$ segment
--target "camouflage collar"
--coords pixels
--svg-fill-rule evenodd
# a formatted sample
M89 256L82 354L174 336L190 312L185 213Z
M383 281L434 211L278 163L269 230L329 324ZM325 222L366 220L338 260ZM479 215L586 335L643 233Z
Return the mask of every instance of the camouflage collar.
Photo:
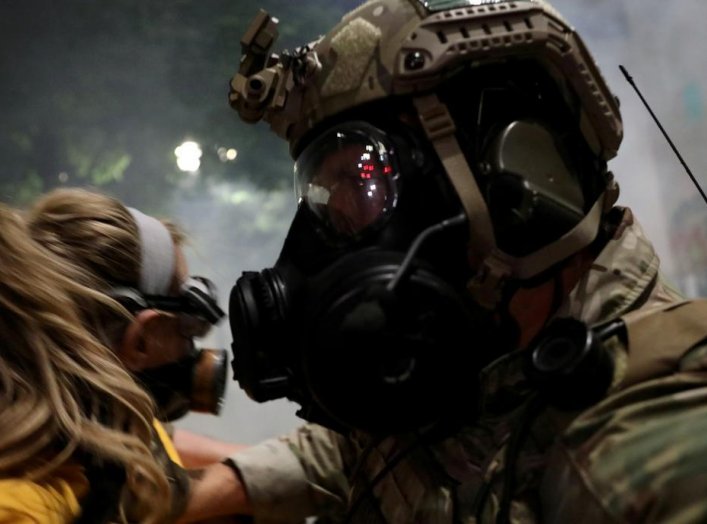
M572 317L580 319L589 324L599 323L622 315L640 305L640 299L648 293L657 279L659 267L659 259L651 243L646 236L630 209L624 208L622 220L614 236L601 252L588 272L577 284L556 313L555 317Z

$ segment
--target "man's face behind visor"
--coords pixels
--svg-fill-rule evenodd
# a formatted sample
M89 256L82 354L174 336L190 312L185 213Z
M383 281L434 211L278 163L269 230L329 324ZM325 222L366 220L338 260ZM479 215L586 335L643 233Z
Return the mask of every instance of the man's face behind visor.
M313 214L329 235L342 240L356 239L366 231L381 226L396 206L399 190L399 171L394 148L384 134L372 126L363 122L353 122L334 127L326 131L307 147L297 160L295 167L295 181L297 197Z

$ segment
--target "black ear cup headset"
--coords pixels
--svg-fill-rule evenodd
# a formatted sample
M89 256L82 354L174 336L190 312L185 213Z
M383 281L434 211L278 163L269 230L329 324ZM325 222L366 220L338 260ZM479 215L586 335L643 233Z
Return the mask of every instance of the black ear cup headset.
M476 161L469 159L476 167L493 222L499 248L512 255L522 257L539 249L571 230L584 218L612 179L604 161L596 157L580 134L577 109L571 110L557 86L537 64L519 62L508 78L508 69L490 67L487 83L476 91L478 112L472 126L461 123L461 139L475 154ZM541 332L526 353L524 372L545 402L563 409L586 408L601 399L609 388L613 374L613 362L604 347L604 341L622 331L623 322L619 321L592 328L575 318L556 319ZM455 108L460 93L448 93L448 104ZM531 283L546 277L542 274L532 279ZM516 114L526 114L523 119L514 119ZM457 90L459 84L449 83ZM467 90L462 97L471 95Z
M563 93L542 67L532 61L519 61L510 64L500 64L461 71L438 89L440 100L448 107L456 125L458 140L487 204L498 248L512 257L524 257L555 241L582 221L611 181L612 176L607 170L606 163L590 149L580 131L579 101L567 101Z

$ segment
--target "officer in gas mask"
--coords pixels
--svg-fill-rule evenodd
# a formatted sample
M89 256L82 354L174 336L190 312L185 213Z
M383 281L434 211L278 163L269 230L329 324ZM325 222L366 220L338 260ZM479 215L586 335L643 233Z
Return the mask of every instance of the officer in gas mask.
M642 477L640 486L619 475L642 461L623 466L618 457L655 446L670 431L667 417L642 426L635 418L630 394L612 408L600 403L626 371L626 329L614 329L612 321L631 311L679 300L658 277L659 260L629 210L615 206L619 189L608 167L623 138L618 104L577 32L547 3L540 0L371 0L353 11L321 39L293 51L272 54L278 22L262 11L242 39L244 55L231 85L230 102L245 122L264 120L291 145L299 205L279 258L270 269L242 274L230 295L235 377L250 396L260 402L283 397L300 404L299 416L311 422L290 434L233 456L227 463L237 475L214 469L207 473L223 478L222 508L270 521L295 522L311 514L339 518L347 522L599 522L629 522L654 506L656 487L668 489L664 480L682 475ZM578 347L558 335L536 350L557 317L603 329L586 333ZM632 364L631 385L665 373ZM607 343L589 367L572 355L596 354L593 334ZM604 408L606 417L582 418L592 403ZM556 461L551 474L545 471L550 456ZM677 514L679 503L659 515ZM611 455L613 444L628 454ZM605 427L614 415L619 425Z
M415 2L373 3L316 44L282 56L276 64L259 46L272 34L272 21L264 16L253 24L257 32L232 83L231 103L247 121L263 118L288 141L296 164L295 183L300 204L278 262L263 273L246 273L236 286L231 301L236 373L243 387L258 401L285 396L302 404L302 417L333 427L350 427L381 433L424 427L441 416L452 400L474 395L476 371L531 336L511 313L511 304L519 290L557 277L569 256L605 241L601 227L619 192L605 162L615 154L623 132L618 106L579 39L535 2L520 5L498 2L442 7ZM556 309L571 287L555 282Z

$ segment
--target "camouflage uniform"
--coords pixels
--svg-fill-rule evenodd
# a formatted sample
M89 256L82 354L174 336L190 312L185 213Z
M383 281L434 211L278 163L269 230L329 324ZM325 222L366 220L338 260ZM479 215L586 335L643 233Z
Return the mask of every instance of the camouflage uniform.
M618 388L633 356L618 345L611 352L615 360L615 387L605 399L587 411L570 413L536 405L534 392L521 371L522 351L503 356L482 371L481 413L472 423L442 435L416 434L377 441L362 433L343 436L314 425L305 425L287 436L266 442L232 458L240 471L259 522L301 522L308 514L361 523L412 523L493 522L508 507L510 522L614 522L707 520L703 478L707 478L707 446L687 434L707 420L707 408L700 408L707 380L698 372L704 360L698 348L680 361L668 359L660 373L644 375L630 386ZM584 140L597 159L608 161L616 155L624 132L617 102L579 36L547 2L540 0L370 0L349 14L321 40L282 57L269 54L277 33L274 22L265 15L255 21L242 41L247 52L231 85L231 104L246 122L267 121L276 133L287 140L296 158L308 133L330 118L385 98L407 95L413 102L419 120L465 210L476 260L482 260L481 280L466 287L476 301L491 308L498 304L497 287L509 279L528 280L588 246L618 196L616 186L606 176L604 191L574 230L525 257L515 258L499 251L486 204L456 134L455 122L435 91L457 68L531 57L557 79L564 102L573 107ZM627 210L620 228L558 310L557 317L573 317L592 324L615 318L633 310L677 302L681 298L660 280L658 256ZM459 413L467 407L460 398Z
M519 352L498 359L484 370L482 412L478 421L437 442L419 444L417 435L374 442L363 434L345 437L314 425L304 425L289 435L260 444L232 459L240 470L255 509L256 522L298 522L308 515L324 515L339 521L352 509L349 522L428 523L495 522L503 494L504 464L511 433L528 411L529 392L520 369ZM694 522L707 520L707 503L703 495L707 465L707 448L695 435L707 421L707 378L701 370L706 358L697 349L681 360L682 372L642 382L613 395L583 413L563 413L547 407L533 418L517 459L510 520L515 523L546 522ZM659 275L659 259L627 209L622 226L562 306L558 316L572 315L589 323L605 321L640 307L646 308L680 300L680 296L664 284ZM391 471L376 479L387 464Z

